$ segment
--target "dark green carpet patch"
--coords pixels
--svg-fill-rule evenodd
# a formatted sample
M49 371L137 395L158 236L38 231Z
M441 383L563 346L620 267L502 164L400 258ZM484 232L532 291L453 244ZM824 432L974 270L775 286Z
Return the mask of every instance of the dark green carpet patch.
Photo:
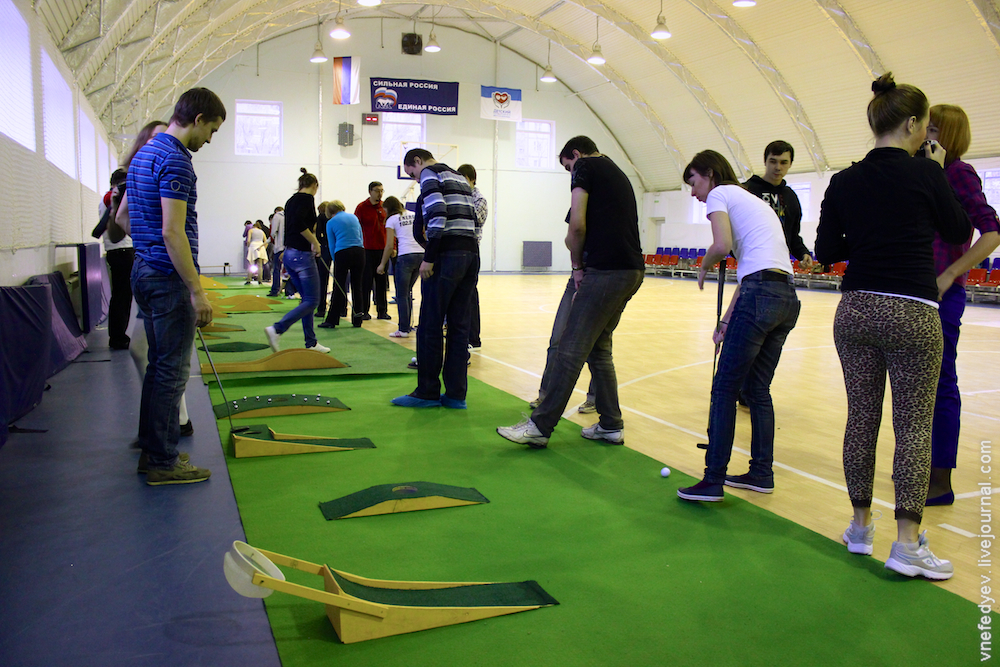
M402 606L431 607L509 607L558 605L558 601L547 593L536 581L501 583L477 584L436 589L426 589L418 590L381 588L359 584L346 579L334 571L333 575L340 587L347 594L373 603Z
M331 501L320 503L320 509L327 520L339 519L383 502L432 497L438 496L475 503L489 503L489 500L475 489L429 482L418 481L395 484L386 484L374 486Z

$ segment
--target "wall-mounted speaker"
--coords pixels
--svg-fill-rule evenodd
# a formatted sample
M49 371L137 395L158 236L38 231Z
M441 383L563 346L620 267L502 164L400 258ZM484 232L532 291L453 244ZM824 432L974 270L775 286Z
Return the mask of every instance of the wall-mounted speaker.
M401 45L402 53L410 55L422 55L423 50L422 37L419 33L403 33L402 36Z

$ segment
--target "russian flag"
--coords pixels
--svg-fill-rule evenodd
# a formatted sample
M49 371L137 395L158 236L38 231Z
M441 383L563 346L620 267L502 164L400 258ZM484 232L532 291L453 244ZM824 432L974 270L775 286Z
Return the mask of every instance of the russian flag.
M358 58L346 57L335 57L333 63L333 104L338 105L360 104L360 63Z

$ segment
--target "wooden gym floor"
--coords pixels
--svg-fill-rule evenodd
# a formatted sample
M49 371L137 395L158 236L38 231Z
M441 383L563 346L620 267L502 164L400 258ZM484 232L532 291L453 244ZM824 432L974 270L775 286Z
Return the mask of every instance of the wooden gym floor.
M705 452L695 446L706 439L713 356L711 332L715 322L716 283L708 283L701 293L694 280L648 276L626 309L614 337L614 355L626 428L626 445L669 466L701 479ZM798 289L802 309L797 328L789 335L772 387L776 418L775 465L775 494L769 495L727 488L727 493L744 498L838 542L852 515L843 476L841 450L846 414L846 398L842 374L832 337L832 321L840 296L834 289ZM955 563L955 577L938 585L979 603L980 574L990 575L991 567L980 564L980 533L992 529L992 514L981 514L980 488L994 488L989 469L983 472L1000 422L1000 374L996 372L1000 343L1000 307L969 304L964 315L957 367L964 399L958 469L952 478L957 499L954 506L926 508L923 524L936 554ZM473 353L470 375L526 400L525 405L536 396L554 315L568 275L483 274L479 279L483 347ZM895 538L891 473L893 447L890 395L887 390L876 471L874 508L884 513L877 525L874 557L884 561ZM748 410L739 410L731 473L746 472L751 428ZM590 379L585 368L565 416L584 427L593 423L597 416L576 414ZM387 335L395 329L396 311L390 304L391 322L370 321L365 327ZM663 480L663 493L675 495L679 478ZM648 474L658 477L660 466L651 461ZM396 340L412 350L415 338ZM736 284L726 283L726 304ZM510 414L509 425L520 420L519 414ZM723 502L714 511L727 511Z

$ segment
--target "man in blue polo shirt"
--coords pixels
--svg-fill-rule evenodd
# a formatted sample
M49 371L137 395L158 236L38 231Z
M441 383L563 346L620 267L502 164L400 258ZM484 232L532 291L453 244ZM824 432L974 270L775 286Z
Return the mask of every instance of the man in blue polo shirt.
M212 321L212 307L199 281L196 177L190 155L209 142L226 117L226 109L217 95L206 88L195 88L183 93L176 105L168 128L140 149L129 166L126 195L117 217L120 225L130 225L136 256L131 277L133 293L144 322L149 343L148 364L142 391L138 440L143 452L148 485L185 484L208 480L211 471L191 465L186 455L176 452L180 433L178 406L189 376L195 329Z

